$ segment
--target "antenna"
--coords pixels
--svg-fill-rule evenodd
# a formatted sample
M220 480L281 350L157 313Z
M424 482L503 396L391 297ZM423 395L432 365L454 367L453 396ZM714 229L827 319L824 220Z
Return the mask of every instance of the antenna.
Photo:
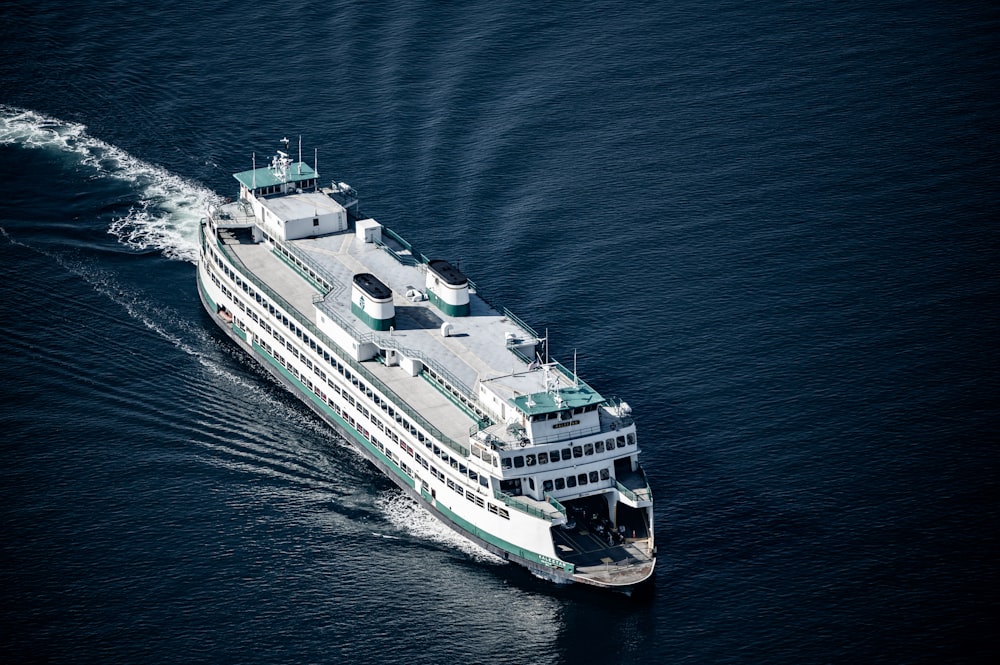
M314 191L318 190L319 175L318 172L318 148L314 148Z
M548 330L546 327L544 340L545 342L545 364L549 364L549 339Z
M577 351L578 350L574 349L574 366L573 370L574 376L574 387L578 387L579 385L578 377L577 372Z
M252 190L256 190L256 172L255 151L252 154L252 163L253 167L252 174Z
M302 157L302 140L301 135L299 135L298 146L299 150L298 151L298 174L301 175Z

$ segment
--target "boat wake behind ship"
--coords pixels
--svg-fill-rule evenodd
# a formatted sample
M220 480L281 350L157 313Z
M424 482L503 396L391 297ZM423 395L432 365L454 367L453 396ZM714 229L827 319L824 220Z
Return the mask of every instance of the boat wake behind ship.
M651 578L655 563L652 496L640 464L635 422L626 402L600 394L562 364L548 357L547 341L507 309L487 300L472 281L446 259L428 259L395 232L361 213L356 191L341 181L322 186L316 167L289 158L287 141L268 166L233 174L240 185L237 201L212 208L199 227L198 291L205 308L228 336L422 506L458 533L504 559L524 566L537 575L560 583L578 582L627 592Z

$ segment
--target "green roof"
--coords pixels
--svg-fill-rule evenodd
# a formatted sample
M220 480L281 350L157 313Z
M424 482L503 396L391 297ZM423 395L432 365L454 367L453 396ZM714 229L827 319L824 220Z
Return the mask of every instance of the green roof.
M557 404L554 393L544 392L518 396L511 400L518 409L528 415L533 415L553 412L601 403L605 400L601 395L588 386L582 383L574 388L562 388L557 391L562 400L562 404ZM533 404L528 405L529 398Z
M316 175L313 169L303 162L297 162L289 165L287 181L268 167L259 168L234 174L235 178L246 187L251 189L276 185L286 182L296 182L313 179Z

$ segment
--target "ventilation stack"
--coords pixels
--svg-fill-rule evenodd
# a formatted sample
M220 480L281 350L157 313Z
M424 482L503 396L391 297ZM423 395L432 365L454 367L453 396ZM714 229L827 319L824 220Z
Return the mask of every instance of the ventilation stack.
M438 309L448 316L457 317L470 316L470 305L468 279L460 270L451 265L448 261L437 259L429 261L426 279L426 288L429 299Z
M354 274L351 301L351 312L372 329L378 331L387 331L395 325L394 308L391 290L377 278L373 275L368 273Z

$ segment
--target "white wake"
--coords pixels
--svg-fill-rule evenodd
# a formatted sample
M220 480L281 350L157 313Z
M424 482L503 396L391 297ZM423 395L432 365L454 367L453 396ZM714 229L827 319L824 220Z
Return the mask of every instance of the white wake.
M127 183L135 189L139 201L124 216L113 219L108 230L123 244L137 250L155 249L169 258L197 262L197 230L200 219L205 216L209 205L219 202L220 197L203 186L133 156L120 148L88 135L84 124L65 121L30 110L0 105L0 145L17 145L25 148L54 150L74 157L80 165L92 169L95 178L111 178Z

